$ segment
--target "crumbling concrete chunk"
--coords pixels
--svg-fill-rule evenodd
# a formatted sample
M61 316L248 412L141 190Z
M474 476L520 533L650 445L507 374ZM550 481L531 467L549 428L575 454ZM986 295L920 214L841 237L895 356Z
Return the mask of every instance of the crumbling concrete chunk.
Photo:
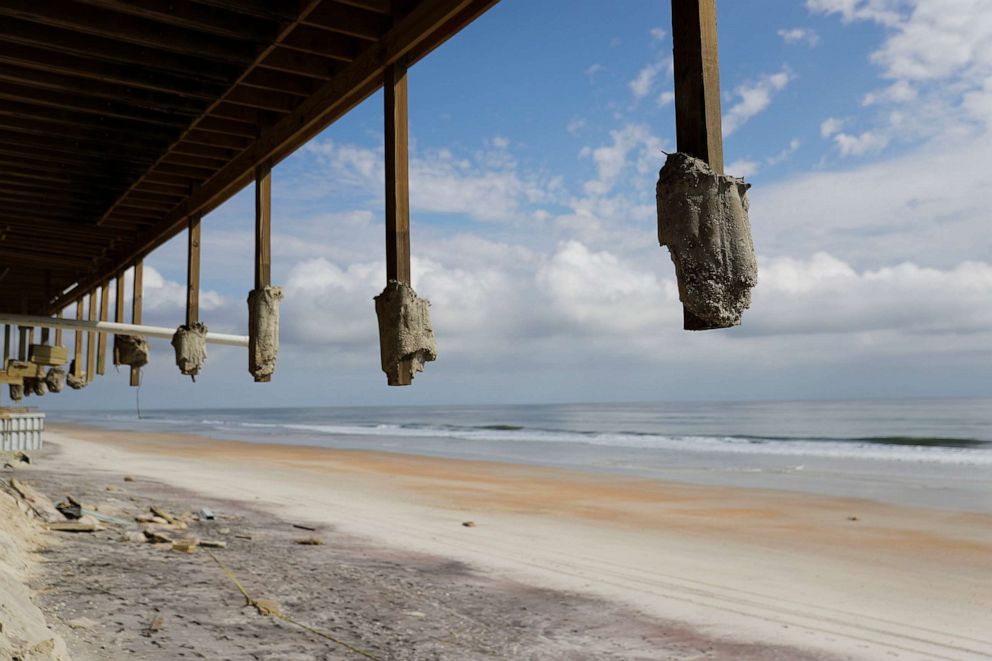
M389 385L408 385L417 372L423 371L424 363L437 359L436 345L430 319L428 300L419 298L411 286L391 279L381 294L375 297L375 306L378 319L382 370L386 373Z
M182 374L195 377L200 371L207 357L206 346L206 337L208 330L206 325L200 322L196 322L191 325L183 325L178 328L172 339L172 345L175 349L176 363Z
M45 379L48 390L52 393L59 393L63 391L66 383L66 373L64 369L60 367L50 367L46 374Z
M282 288L267 286L250 292L247 299L249 311L248 319L249 325L249 370L256 382L268 382L275 371L279 345L279 306L283 295Z
M747 184L742 179L715 173L705 162L682 153L669 154L659 176L657 187L658 235L660 244L668 247L675 266L680 298L687 313L695 317L698 324L689 329L722 328L739 325L743 311L751 305L751 289L757 284L757 267L748 216Z
M66 376L66 383L72 390L79 390L84 388L89 384L84 377L77 377L71 370Z
M11 400L15 402L23 400L25 395L25 390L23 384L9 384L9 395Z
M137 335L115 334L114 339L113 357L115 365L125 365L135 368L141 368L148 364L150 357L150 347L145 337Z

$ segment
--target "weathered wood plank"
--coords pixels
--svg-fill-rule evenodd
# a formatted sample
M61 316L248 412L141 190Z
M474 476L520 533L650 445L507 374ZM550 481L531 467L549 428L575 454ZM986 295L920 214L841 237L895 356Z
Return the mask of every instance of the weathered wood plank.
M74 334L74 359L72 365L72 375L78 379L82 378L83 372L83 331L77 330ZM84 302L81 296L76 302L76 319L83 319Z
M107 333L99 333L97 353L97 359L96 374L101 375L105 374L106 363ZM109 281L105 281L100 290L100 312L99 317L100 321L107 321L108 317L109 303Z

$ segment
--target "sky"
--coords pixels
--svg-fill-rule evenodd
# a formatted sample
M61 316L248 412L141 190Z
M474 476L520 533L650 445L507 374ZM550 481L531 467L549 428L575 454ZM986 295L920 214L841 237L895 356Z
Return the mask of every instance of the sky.
M740 328L695 333L683 331L673 265L656 238L655 183L666 152L675 151L670 19L667 0L504 0L409 71L413 286L429 300L440 356L406 388L389 388L381 371L373 297L385 286L382 95L377 93L273 170L273 280L284 288L279 368L271 384L253 384L242 349L210 346L208 360L196 383L178 373L168 341L155 339L140 395L142 408L797 399L992 395L992 244L987 179L992 169L992 0L719 0L718 7L726 171L752 182L750 216L759 265L759 282ZM253 199L250 187L203 219L201 317L213 331L246 333L246 296L253 279ZM145 323L173 327L183 322L185 293L185 234L146 259ZM112 367L86 390L30 402L48 408L127 408L137 394Z

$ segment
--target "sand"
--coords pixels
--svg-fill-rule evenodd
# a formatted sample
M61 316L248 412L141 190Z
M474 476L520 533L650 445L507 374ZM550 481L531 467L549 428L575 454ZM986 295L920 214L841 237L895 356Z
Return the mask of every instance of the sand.
M606 627L598 644L619 641L631 649L606 649L595 658L694 658L666 650L663 631L697 648L699 658L979 659L992 657L992 517L785 492L708 487L516 465L211 440L199 437L56 427L46 435L60 450L59 462L85 475L130 474L210 498L238 501L281 521L307 522L371 544L384 556L459 563L476 584L476 597L496 595L514 604L513 591L536 590L544 596L536 601L559 645L516 658L585 658L569 654L566 625L570 619L553 612L556 594L589 616L601 614L594 626ZM458 648L411 657L394 648L385 651L393 658L458 658ZM619 622L637 622L631 631L608 630ZM647 634L656 653L635 647ZM522 622L521 640L534 633ZM462 659L485 655L475 648Z

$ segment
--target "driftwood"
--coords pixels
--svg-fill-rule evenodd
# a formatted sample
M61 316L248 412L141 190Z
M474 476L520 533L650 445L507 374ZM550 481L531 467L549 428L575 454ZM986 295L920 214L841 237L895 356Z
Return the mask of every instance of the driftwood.
M419 298L411 286L391 279L381 294L374 298L378 320L380 341L381 365L390 386L408 384L417 372L423 371L425 363L437 359L437 350L430 319L428 300Z
M657 187L658 235L660 244L668 247L675 266L680 298L687 313L687 330L728 327L740 324L742 312L750 306L752 289L757 283L757 267L748 216L747 184L742 179L715 173L705 162L682 153L669 154L659 176ZM695 318L690 326L690 316Z
M207 357L206 346L206 335L208 331L207 326L200 322L196 322L191 325L183 325L178 328L172 339L172 345L175 349L176 363L182 374L194 377L199 373Z
M268 382L275 370L279 346L279 303L283 296L281 288L268 286L250 291L247 299L249 311L248 319L249 331L249 370L256 382Z
M150 350L148 342L143 336L122 334L114 334L113 359L115 365L125 365L135 368L140 368L148 364L150 356Z

